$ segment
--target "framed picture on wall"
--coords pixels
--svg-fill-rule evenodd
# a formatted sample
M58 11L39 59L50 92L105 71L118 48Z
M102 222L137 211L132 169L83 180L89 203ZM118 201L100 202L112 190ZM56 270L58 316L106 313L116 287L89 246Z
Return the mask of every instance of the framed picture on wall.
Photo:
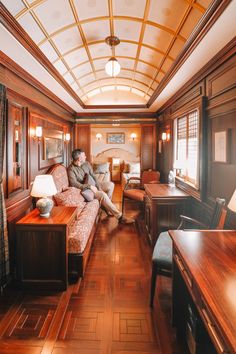
M125 142L125 133L107 133L107 143L110 144L124 144Z
M229 161L229 153L230 135L230 131L229 129L227 130L215 132L213 134L213 161L215 162L228 163Z

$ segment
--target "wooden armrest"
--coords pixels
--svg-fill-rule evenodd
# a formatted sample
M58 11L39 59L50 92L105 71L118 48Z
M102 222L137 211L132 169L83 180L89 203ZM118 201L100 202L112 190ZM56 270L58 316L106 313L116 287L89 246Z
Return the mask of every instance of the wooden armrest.
M183 224L186 222L196 225L204 229L208 229L208 227L204 224L203 223L198 221L199 220L193 219L193 218L182 215L180 215L181 221L179 227L178 225L178 229L182 229L183 228Z

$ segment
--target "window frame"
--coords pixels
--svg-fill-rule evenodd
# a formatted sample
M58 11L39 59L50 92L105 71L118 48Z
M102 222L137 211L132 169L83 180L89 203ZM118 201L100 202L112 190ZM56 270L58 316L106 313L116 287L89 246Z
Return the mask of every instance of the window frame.
M176 159L178 151L177 153L178 145L177 147L178 140L177 138L178 130L177 128L178 120L182 118L186 118L186 149L185 154L186 152L186 158L188 157L188 153L189 127L189 118L191 113L196 112L197 114L197 160L196 175L196 179L192 179L188 174L188 170L186 167L186 175L177 175L176 178L179 179L187 184L188 184L193 188L197 190L199 190L200 184L200 112L199 107L195 107L186 111L179 115L174 118L173 127L174 132L173 137L174 137L173 148L173 165L175 165L175 162L179 160Z

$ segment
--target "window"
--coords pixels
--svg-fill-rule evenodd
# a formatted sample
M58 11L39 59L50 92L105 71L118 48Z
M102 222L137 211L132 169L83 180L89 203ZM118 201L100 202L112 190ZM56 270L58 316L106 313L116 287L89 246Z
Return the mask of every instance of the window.
M198 109L190 112L179 118L176 118L174 122L174 135L175 139L174 148L174 167L176 170L177 175L185 181L191 183L194 187L198 188L199 170L199 114Z

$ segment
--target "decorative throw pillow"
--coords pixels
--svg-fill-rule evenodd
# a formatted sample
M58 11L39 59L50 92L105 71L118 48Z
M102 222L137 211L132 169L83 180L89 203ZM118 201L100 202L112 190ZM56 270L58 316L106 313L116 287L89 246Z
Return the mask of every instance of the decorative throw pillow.
M140 173L140 164L139 162L137 163L130 163L130 166L129 173L133 173L136 174Z
M108 162L100 164L94 164L94 173L99 174L99 173L101 174L105 174L109 172L109 167L110 163Z
M94 194L92 190L90 189L85 189L85 190L81 192L81 193L85 200L89 202L93 200L94 198Z
M69 188L62 192L55 195L54 194L54 199L57 205L60 206L60 205L65 206L78 206L83 203L84 203L84 199L82 195L81 194L81 190L77 188L73 187L69 187Z

